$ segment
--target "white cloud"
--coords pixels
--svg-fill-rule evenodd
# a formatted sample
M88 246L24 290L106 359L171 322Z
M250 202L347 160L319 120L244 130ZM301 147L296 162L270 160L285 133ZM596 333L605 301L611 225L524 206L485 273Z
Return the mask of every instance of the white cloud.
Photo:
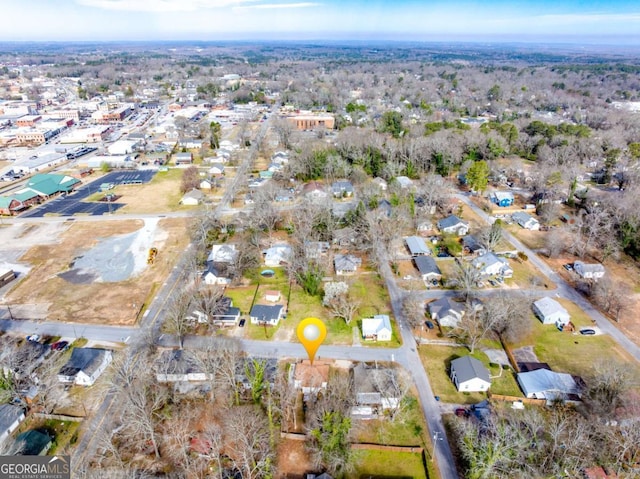
M296 8L304 8L320 6L320 3L304 2L298 3L287 3L265 4L259 4L246 6L242 6L234 7L234 10L239 10L262 9L273 9Z
M254 2L261 0L75 0L81 5L110 10L138 11L147 12L168 12L191 11L196 11L200 9L208 9L229 7Z

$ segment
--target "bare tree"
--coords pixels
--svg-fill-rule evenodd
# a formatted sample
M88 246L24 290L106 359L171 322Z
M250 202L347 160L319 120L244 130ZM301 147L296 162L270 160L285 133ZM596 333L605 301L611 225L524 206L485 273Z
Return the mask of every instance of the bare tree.
M242 477L252 479L271 477L273 467L274 453L270 447L268 423L264 415L257 406L249 405L245 406L237 406L229 410L225 418L225 430L228 435L228 455L237 470L242 473Z
M461 260L456 257L455 264L455 270L452 278L457 282L457 287L463 291L465 298L470 298L473 292L477 287L477 285L481 278L480 270L474 266L471 262Z
M481 242L488 251L494 251L497 246L502 238L502 226L500 221L497 220L482 231L480 238Z
M163 326L168 332L177 336L181 350L184 346L184 339L186 335L191 329L193 321L190 317L194 303L194 293L190 287L175 294L170 303L167 311L167 315Z
M631 295L631 289L626 283L619 281L614 281L610 276L606 276L591 284L591 294L597 304L617 322L626 311L631 307L631 303L629 299Z
M349 285L344 282L334 282L332 283L327 283L324 288L325 292L323 300L323 304L331 313L335 317L343 319L348 325L353 319L361 303L353 298L349 291Z
M425 319L425 302L418 291L413 291L405 294L403 298L402 309L404 316L412 328L421 328Z

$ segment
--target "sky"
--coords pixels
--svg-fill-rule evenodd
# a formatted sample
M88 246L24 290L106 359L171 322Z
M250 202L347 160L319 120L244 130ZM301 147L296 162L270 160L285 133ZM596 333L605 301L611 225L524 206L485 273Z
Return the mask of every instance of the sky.
M342 40L462 40L547 41L640 44L640 0L468 0L464 1L430 0L97 0L0 0L0 41L199 40L304 40L319 39Z

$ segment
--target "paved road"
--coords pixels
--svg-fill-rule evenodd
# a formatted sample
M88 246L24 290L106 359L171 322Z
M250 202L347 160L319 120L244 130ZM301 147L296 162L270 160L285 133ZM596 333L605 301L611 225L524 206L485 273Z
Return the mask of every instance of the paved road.
M580 307L595 322L602 332L608 334L616 340L622 348L638 361L640 361L640 347L633 342L628 338L609 320L593 307L591 303L587 300L559 275L554 271L531 249L527 247L510 233L507 231L503 230L503 236L517 248L525 253L529 259L545 276L556 284L557 289L555 293L562 297L572 301ZM485 221L490 224L495 221L480 208L475 205L468 196L457 194L455 196L466 204Z

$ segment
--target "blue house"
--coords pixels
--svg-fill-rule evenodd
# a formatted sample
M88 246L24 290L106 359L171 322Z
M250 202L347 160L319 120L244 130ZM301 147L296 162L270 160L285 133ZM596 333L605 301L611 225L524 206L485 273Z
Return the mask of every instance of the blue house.
M495 191L490 194L490 200L497 205L501 207L507 207L512 206L514 201L514 195L510 192L499 191Z

